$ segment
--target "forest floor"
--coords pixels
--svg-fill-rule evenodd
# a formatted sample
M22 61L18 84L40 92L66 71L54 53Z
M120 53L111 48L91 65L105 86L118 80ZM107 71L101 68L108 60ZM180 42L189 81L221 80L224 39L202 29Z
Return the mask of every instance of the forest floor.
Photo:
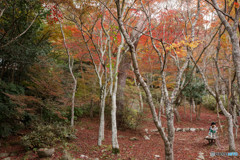
M144 119L142 125L136 130L132 130L118 131L118 138L120 149L120 154L114 156L111 152L111 131L109 127L106 128L105 135L105 139L101 148L97 146L99 120L96 118L92 119L88 118L82 118L76 123L77 133L77 139L64 145L64 147L71 155L77 159L120 159L139 160L164 159L164 144L159 132L152 132L152 130L157 130L152 120L149 110L146 109L147 118ZM211 145L207 145L207 141L203 139L208 133L208 129L212 121L217 122L217 115L213 111L209 111L202 106L200 120L196 120L196 116L194 114L192 123L190 120L189 109L184 117L183 107L179 107L179 112L181 116L181 122L175 122L175 128L204 128L204 131L184 132L175 132L174 149L174 155L176 160L196 160L201 153L204 156L205 160L227 160L240 159L240 156L236 157L218 156L211 157L209 152L228 152L228 145L227 130L225 129L221 133L219 129L219 137L220 146ZM31 151L25 152L18 142L20 137L10 137L5 143L5 145L0 146L0 153L9 152L17 152L17 156L12 154L11 160L23 160L37 159L35 153ZM62 144L56 148L56 152L51 159L61 159L63 148ZM237 153L240 154L240 137L239 132L236 142ZM226 126L226 118L222 115L220 115L221 123ZM144 135L150 136L150 140L145 140ZM166 125L166 121L163 117L163 125ZM131 140L129 139L134 137L138 140ZM148 130L148 133L145 131Z

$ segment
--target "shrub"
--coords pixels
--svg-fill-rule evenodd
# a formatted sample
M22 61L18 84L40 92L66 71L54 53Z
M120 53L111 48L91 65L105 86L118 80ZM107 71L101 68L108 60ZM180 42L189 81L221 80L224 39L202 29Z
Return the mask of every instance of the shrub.
M61 125L61 124L48 125L40 124L30 133L22 137L22 143L27 149L38 148L49 147L53 146L58 142L76 138L74 134L75 132L75 130L69 127Z
M216 106L216 101L214 97L210 95L205 95L205 97L204 95L202 99L204 100L202 102L203 106L211 110L216 111L217 111ZM220 97L224 104L225 109L226 107L227 109L227 105L228 101L226 97L226 101L225 104L224 102L223 98L224 100L224 95L221 95ZM219 111L221 111L220 107L219 106Z
M24 93L24 88L18 85L16 85L12 83L7 83L3 81L0 80L0 137L6 137L11 134L14 133L23 126L21 122L23 119L23 114L20 110L19 106L13 103L9 97L8 98L7 94L19 95Z
M123 119L124 123L123 123L125 128L137 130L136 129L139 127L143 121L143 113L141 112L139 112L136 110L128 108L125 108L123 114Z
M92 113L92 115L93 117L99 115L99 111L100 107L97 105L96 104L92 106L92 107L91 109L91 104L85 104L80 107L75 107L74 110L74 118L76 121L78 117L79 118L87 117L91 116L91 111ZM67 117L69 121L71 118L71 107L69 106L67 110L67 112L65 116L66 117ZM107 109L107 104L105 107L105 112ZM110 113L109 111L108 113Z

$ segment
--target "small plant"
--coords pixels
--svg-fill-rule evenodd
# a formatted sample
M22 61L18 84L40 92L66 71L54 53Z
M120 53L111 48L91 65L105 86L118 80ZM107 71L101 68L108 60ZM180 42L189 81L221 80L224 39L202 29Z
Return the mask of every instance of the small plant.
M202 103L204 107L205 107L216 112L217 110L216 105L216 101L214 97L210 95L206 95L201 99L203 99ZM225 97L226 101L223 101L224 97L224 95L221 95L220 97L224 104L224 107L227 108L228 99L226 98ZM220 109L219 107L219 111L221 111Z
M143 114L142 112L138 112L137 110L126 108L123 113L124 127L129 129L133 129L136 130L138 126L139 127L140 126L143 120Z
M30 133L22 137L22 142L24 146L28 149L37 148L49 147L53 146L58 142L76 138L74 134L75 130L69 127L64 126L59 124L50 125L46 125L40 124L42 125L39 125Z

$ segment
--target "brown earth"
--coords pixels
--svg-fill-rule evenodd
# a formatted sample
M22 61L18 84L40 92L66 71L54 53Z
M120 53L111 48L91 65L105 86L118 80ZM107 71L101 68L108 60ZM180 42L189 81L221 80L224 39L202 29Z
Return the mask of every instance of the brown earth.
M164 160L164 145L159 133L150 131L157 128L154 125L148 109L146 109L146 117L144 120L142 125L135 131L132 130L118 131L120 150L120 154L114 156L111 152L111 130L106 128L105 135L105 139L102 147L97 147L98 131L98 124L99 122L97 118L93 119L85 118L80 119L76 124L77 134L77 139L66 144L64 148L68 150L71 155L77 159L92 159L96 158L103 159L107 159L146 160L157 159ZM214 146L216 145L209 146L204 138L207 135L209 126L212 121L217 122L217 114L202 107L200 120L196 120L195 114L193 117L193 122L190 121L189 109L184 117L183 107L180 107L179 111L181 116L181 122L175 122L175 128L204 128L206 131L184 132L175 132L174 150L175 160L196 160L200 152L202 152L206 160L225 160L240 159L240 156L236 157L232 157L220 156L210 157L210 152L228 152L228 142L226 129L219 133L220 139L219 137L220 146ZM4 153L17 152L18 156L12 156L11 159L22 160L20 159L30 160L37 159L35 152L28 152L24 151L23 147L19 145L20 136L12 136L5 140L1 140L0 153ZM58 159L62 156L63 144L62 144L57 147L56 152L51 159ZM240 155L240 137L239 133L236 142L237 151ZM222 115L220 115L221 123L226 126L226 118ZM129 140L134 136L139 140L133 141ZM150 140L145 140L144 135L150 136ZM167 124L166 121L163 117L163 125ZM160 158L154 156L159 154ZM148 135L145 130L145 129L148 129Z

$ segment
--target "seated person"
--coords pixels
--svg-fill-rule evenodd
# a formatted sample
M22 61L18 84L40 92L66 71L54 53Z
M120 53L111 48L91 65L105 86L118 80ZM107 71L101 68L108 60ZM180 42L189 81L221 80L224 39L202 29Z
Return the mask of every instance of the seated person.
M218 127L216 127L216 123L214 122L212 122L210 127L209 130L208 136L205 138L216 138L217 137L217 133Z

